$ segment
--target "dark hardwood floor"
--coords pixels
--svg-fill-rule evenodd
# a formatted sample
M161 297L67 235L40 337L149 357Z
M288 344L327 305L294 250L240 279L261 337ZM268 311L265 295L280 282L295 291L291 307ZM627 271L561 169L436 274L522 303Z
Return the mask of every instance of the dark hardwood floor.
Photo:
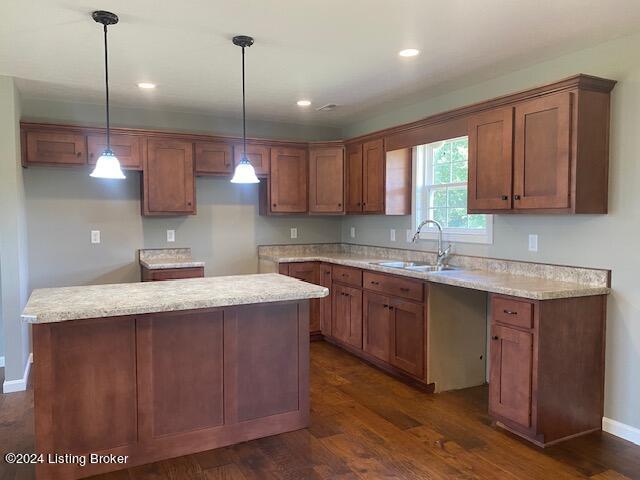
M307 429L135 468L94 478L104 480L170 479L175 480L254 479L258 480L281 479L525 479L556 480L580 478L597 480L640 479L640 447L605 433L595 433L543 450L527 443L493 426L487 415L487 387L480 387L439 394L427 394L408 387L325 342L314 342L311 346L311 427ZM26 392L0 396L0 448L1 452L33 451L33 391ZM0 460L0 480L33 479L32 467L9 466Z

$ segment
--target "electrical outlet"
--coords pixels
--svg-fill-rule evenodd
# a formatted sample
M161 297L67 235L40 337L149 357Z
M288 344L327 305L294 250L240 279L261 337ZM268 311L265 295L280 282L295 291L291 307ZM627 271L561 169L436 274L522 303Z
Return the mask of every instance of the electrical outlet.
M528 239L528 250L532 252L537 252L538 250L538 235L536 234L529 234Z
M93 244L100 244L101 242L101 232L98 230L92 230L90 236L92 245Z
M356 230L354 226L351 226L350 229L350 237L352 238L356 238Z
M166 241L170 243L175 242L175 230L167 230L166 233Z
M293 239L297 239L298 237L298 232L297 228L291 228L290 231L290 238Z
M414 233L412 230L408 229L406 231L406 242L408 243L412 243L413 239Z
M390 229L390 240L391 242L395 242L396 240L396 230L394 229Z

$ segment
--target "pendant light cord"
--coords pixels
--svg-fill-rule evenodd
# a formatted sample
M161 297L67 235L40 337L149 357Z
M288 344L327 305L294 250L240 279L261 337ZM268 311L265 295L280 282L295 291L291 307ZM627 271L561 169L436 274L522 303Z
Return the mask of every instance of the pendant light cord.
M106 131L107 147L107 151L111 152L110 143L110 120L109 97L109 84L108 61L107 31L107 26L106 24L103 26L104 32L105 73L106 109Z
M246 151L246 119L245 96L245 48L243 45L242 50L242 93L243 115L243 156L244 156L243 160L247 160Z

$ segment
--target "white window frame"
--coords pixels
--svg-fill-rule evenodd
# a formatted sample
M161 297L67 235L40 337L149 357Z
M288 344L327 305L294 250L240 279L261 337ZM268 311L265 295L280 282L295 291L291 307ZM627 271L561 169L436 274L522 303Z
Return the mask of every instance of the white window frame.
M418 205L425 205L431 191L442 187L437 187L433 188L425 185L424 179L425 177L419 165L419 147L412 147L413 187L412 192L412 227L414 232L423 220L427 219L426 214L419 212ZM443 238L446 242L459 243L493 244L493 215L486 214L486 229L480 232L476 229L443 228ZM419 240L433 241L438 239L438 229L432 224L426 224L420 232ZM463 182L452 184L446 184L446 187L456 187L466 186L468 182ZM449 141L453 141L467 137L463 136L444 140ZM426 166L430 162L425 159L421 162ZM422 215L426 218L417 218Z

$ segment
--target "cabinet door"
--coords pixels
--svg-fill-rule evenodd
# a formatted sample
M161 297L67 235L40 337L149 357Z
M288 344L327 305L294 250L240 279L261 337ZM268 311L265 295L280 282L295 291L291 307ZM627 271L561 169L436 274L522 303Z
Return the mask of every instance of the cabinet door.
M257 176L268 176L270 172L270 147L262 145L248 144L246 150L247 157L254 168ZM243 148L243 144L236 144L233 149L234 151L234 165L238 164L242 158Z
M391 318L391 340L390 363L394 366L418 378L423 379L425 372L425 350L426 346L424 309L423 305L392 298L390 304Z
M306 150L293 148L272 148L271 152L270 199L270 208L273 213L307 213L307 165Z
M233 149L231 145L221 142L197 142L195 145L195 157L196 173L207 175L229 175L233 173L233 159L232 155Z
M526 428L531 427L532 373L532 357L533 337L532 333L504 326L492 325L492 340L490 346L490 374L489 397L489 409L491 413L512 421Z
M320 285L321 285L329 289L329 295L319 300L320 302L320 328L323 335L331 336L332 298L331 292L332 282L332 267L328 264L321 264L320 269Z
M87 161L86 144L84 135L64 132L48 132L28 131L26 134L26 164L33 164L56 165L84 165Z
M362 144L349 145L346 150L346 209L347 213L361 213L363 210L362 201L363 203L363 165Z
M341 147L334 147L330 148L315 148L310 150L309 163L309 211L313 213L340 213L344 212L344 149Z
M111 135L110 140L111 149L119 160L120 164L123 169L138 170L142 170L142 151L143 137L132 135L124 135L118 134L116 135ZM107 148L106 135L90 135L87 137L88 157L88 164L95 164L102 153Z
M384 213L384 155L383 140L379 139L367 142L363 146L363 211L367 213Z
M334 285L332 293L332 306L333 310L332 321L332 336L343 342L360 349L362 348L362 291L357 289L340 285Z
M319 279L319 265L315 262L305 262L303 263L293 263L289 264L289 271L288 275L303 281L314 284L320 284ZM311 299L310 304L309 321L311 334L320 332L320 299Z
M164 139L150 139L147 144L147 156L145 160L144 177L144 211L145 215L180 214L195 214L195 197L193 151L192 143L183 141Z
M363 339L363 350L381 360L389 363L390 353L390 301L388 297L375 294L369 292L365 292L363 298L363 322L364 326Z
M548 209L569 207L571 122L571 93L567 92L538 98L515 107L515 150L514 173L514 209Z
M468 211L499 210L511 209L512 201L513 147L513 108L505 108L490 111L476 115L470 118L468 124L468 163L469 167L468 180Z

